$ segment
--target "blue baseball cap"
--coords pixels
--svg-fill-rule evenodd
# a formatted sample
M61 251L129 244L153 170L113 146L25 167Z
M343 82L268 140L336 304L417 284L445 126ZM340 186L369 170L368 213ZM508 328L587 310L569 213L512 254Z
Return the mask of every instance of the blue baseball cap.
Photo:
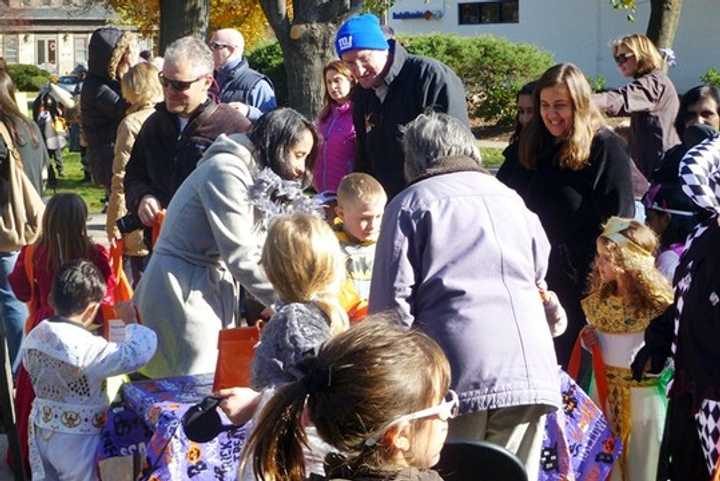
M377 17L371 14L350 16L341 26L336 35L335 45L337 53L340 57L346 52L353 50L389 50L388 44Z

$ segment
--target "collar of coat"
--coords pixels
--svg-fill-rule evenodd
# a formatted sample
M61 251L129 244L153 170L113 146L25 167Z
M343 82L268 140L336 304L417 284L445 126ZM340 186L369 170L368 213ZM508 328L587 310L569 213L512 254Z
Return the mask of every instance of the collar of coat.
M386 74L383 78L383 82L386 86L390 86L400 73L408 57L408 53L403 46L393 39L392 39L387 41L390 47L389 52L389 60L391 63Z
M459 172L478 172L488 174L488 171L475 160L466 156L449 156L439 158L434 162L432 166L423 171L421 175L412 180L411 185L429 178L441 175Z
M182 132L191 132L204 122L216 111L218 104L208 97L205 102L204 102L195 109L187 119L188 121ZM156 105L156 109L163 112L168 116L174 119L176 128L179 132L179 123L177 122L178 114L174 113L168 111L164 101Z

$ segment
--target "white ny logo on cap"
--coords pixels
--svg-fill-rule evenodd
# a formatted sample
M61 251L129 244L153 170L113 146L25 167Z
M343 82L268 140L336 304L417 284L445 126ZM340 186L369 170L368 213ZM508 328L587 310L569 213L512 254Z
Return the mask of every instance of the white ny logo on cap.
M352 35L350 35L343 37L339 38L338 43L340 50L344 50L348 49L352 47Z

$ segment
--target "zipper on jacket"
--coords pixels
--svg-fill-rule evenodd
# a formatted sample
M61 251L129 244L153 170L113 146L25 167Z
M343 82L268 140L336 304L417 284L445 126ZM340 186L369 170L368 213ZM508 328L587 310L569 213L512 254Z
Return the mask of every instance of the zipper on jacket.
M323 187L327 187L327 181L328 159L327 152L329 143L326 139L323 151L324 151L323 158L324 156L323 169ZM335 111L333 117L329 126L328 127L328 133L327 137L329 138L331 136L334 125L338 119L340 115L336 115L338 111L334 109Z

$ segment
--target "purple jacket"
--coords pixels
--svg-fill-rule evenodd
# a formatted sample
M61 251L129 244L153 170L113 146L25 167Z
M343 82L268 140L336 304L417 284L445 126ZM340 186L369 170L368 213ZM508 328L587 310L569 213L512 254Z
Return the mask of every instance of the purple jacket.
M463 413L514 406L540 404L556 407L561 405L557 360L538 290L544 283L550 246L537 216L528 210L519 196L490 175L469 169L461 171L456 168L454 172L437 174L414 183L393 199L386 209L376 250L370 296L370 313L389 309L397 311L406 325L419 327L443 347L452 367L452 386L459 394Z
M313 184L318 193L327 191L335 192L342 178L353 170L356 152L356 134L352 119L352 103L348 102L342 105L332 104L330 112L324 120L318 122L318 128L323 139L317 156L313 174Z

